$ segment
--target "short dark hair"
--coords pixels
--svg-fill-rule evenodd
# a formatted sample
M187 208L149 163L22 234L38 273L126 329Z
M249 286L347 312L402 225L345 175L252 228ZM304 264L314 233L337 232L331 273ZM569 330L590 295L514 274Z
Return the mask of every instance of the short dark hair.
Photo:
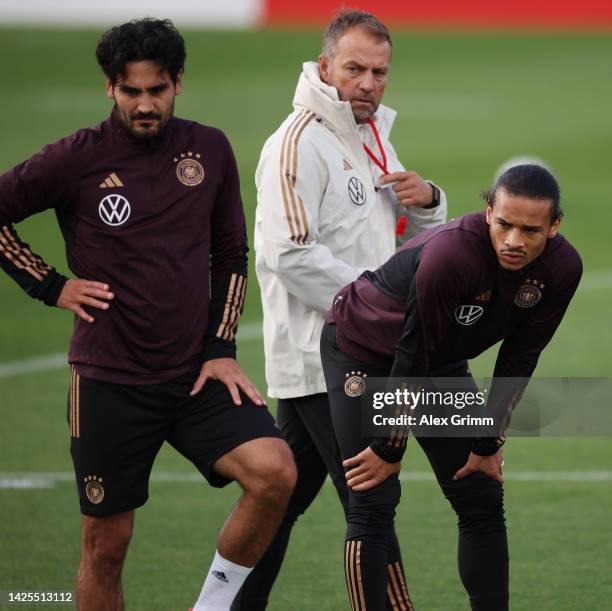
M497 179L494 186L481 194L488 206L493 207L497 191L502 189L511 195L527 197L533 199L544 200L552 202L552 222L563 217L563 213L560 207L560 188L554 175L548 170L540 165L534 164L520 164L511 167L504 171Z
M329 23L324 32L321 54L325 58L329 59L333 57L335 53L337 43L352 27L360 27L364 29L372 35L387 42L392 47L391 37L388 29L381 21L372 14L368 12L355 10L343 10Z
M96 55L98 62L108 79L114 84L120 80L126 78L126 62L150 60L158 64L162 69L167 71L175 84L178 75L183 70L186 54L184 40L171 21L148 18L134 20L112 28L103 34L96 48Z

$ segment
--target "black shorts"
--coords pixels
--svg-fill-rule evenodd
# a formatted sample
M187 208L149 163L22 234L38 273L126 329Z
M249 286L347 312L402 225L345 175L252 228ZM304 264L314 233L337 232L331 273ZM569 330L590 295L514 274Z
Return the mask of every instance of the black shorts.
M82 514L94 516L104 516L128 511L143 505L148 498L148 481L155 457L165 440L196 466L212 486L223 487L231 481L212 470L215 461L242 443L262 437L282 437L266 407L258 407L241 392L242 405L236 407L226 386L217 380L208 380L202 391L191 398L189 394L199 371L161 384L145 385L122 385L82 378L73 369L68 401L68 417L71 439L71 449Z

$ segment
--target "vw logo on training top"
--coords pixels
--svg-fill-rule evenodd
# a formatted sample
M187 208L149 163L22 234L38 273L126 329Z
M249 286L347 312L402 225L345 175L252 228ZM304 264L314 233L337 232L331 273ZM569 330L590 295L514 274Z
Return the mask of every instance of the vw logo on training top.
M348 183L348 190L349 196L352 202L356 205L363 205L366 201L366 194L365 189L363 183L359 179L355 177L351 177Z
M99 215L103 222L111 226L118 226L123 224L129 219L131 211L131 207L127 199L121 195L117 194L109 194L102 199L99 205Z
M469 326L475 323L482 315L484 311L483 307L474 305L459 305L455 310L455 317L457 322L465 326Z

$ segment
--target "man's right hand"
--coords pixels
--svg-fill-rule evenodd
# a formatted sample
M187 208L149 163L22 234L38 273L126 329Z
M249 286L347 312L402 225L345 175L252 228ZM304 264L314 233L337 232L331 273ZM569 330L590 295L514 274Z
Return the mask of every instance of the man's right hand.
M356 492L366 491L384 482L389 476L399 473L401 469L401 462L391 463L387 462L381 458L369 447L355 456L343 461L343 466L346 468L354 467L344 474L349 487Z
M496 453L490 456L483 456L477 455L472 452L470 454L467 463L455 473L452 480L460 480L477 471L481 471L491 478L503 484L504 481L502 472L503 460L503 449L500 448Z
M82 306L86 305L92 307L102 310L106 310L110 307L106 300L112 300L114 296L108 285L100 282L78 279L69 279L65 284L61 292L57 302L57 307L69 310L73 312L82 319L89 323L94 323L94 318L85 311Z
M433 203L434 191L432 185L421 178L416 172L408 171L402 171L389 174L382 176L380 180L382 186L393 182L393 189L400 205L405 207L412 206L423 207Z

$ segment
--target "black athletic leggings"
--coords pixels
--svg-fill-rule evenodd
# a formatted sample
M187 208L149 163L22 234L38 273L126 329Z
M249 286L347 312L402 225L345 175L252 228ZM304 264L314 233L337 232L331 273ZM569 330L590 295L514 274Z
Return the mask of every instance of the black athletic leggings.
M333 429L327 394L321 393L293 399L278 400L277 423L293 452L298 472L298 479L285 516L275 536L264 555L247 578L231 607L232 611L263 611L267 607L269 596L282 564L293 527L298 517L306 511L315 498L329 473L347 517L349 512L349 493L340 453ZM384 560L385 564L381 569L394 575L395 583L387 598L386 608L414 611L407 588L397 537L393 528L390 533L389 552Z
M459 573L474 611L508 611L508 555L503 503L503 488L498 482L481 473L475 473L462 480L453 481L452 477L457 470L465 465L471 450L472 440L464 438L422 438L418 441L428 458L441 489L458 516L459 539L458 552ZM393 579L384 571L389 535L393 531L395 511L400 499L400 482L395 474L381 484L365 492L349 492L349 511L347 532L345 569L353 608L380 611L385 609L385 594ZM325 324L321 341L321 352L333 422L343 459L354 456L367 447L371 440L361 435L360 398L347 396L344 389L347 373L361 371L369 377L386 377L389 373L389 367L377 367L359 361L342 353L336 343L334 325ZM460 368L444 375L455 377L470 375L464 362ZM354 605L354 598L359 602L359 606ZM351 578L356 585L351 587Z

